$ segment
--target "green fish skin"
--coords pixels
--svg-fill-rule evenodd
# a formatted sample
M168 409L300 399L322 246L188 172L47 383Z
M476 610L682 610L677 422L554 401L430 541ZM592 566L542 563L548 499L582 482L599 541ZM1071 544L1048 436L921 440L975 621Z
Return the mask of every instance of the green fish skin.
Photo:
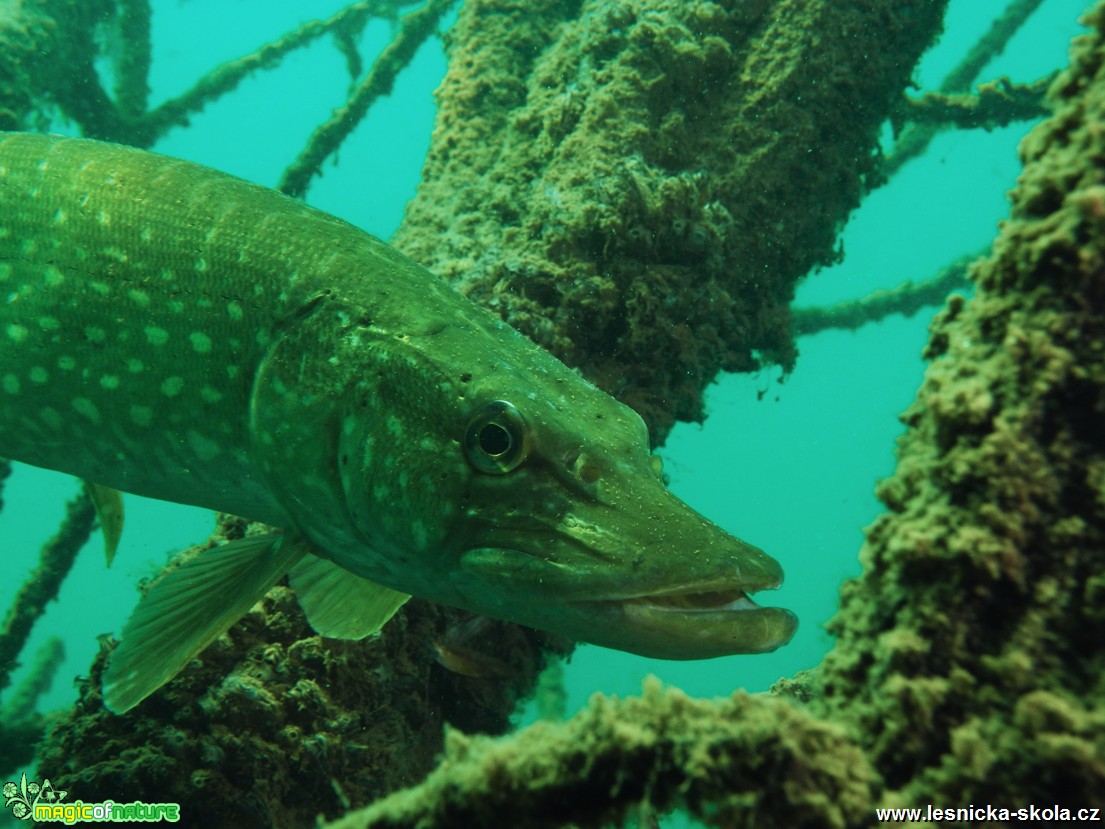
M399 252L354 227L275 192L184 161L93 140L0 132L0 456L72 474L99 486L234 513L284 529L282 536L254 537L213 549L169 571L143 598L124 629L104 680L105 702L113 711L126 711L170 678L287 573L314 628L324 635L356 638L375 631L410 594L612 648L674 660L771 651L790 640L798 621L788 610L756 606L747 594L779 586L783 573L773 558L719 529L667 491L657 476L642 418Z

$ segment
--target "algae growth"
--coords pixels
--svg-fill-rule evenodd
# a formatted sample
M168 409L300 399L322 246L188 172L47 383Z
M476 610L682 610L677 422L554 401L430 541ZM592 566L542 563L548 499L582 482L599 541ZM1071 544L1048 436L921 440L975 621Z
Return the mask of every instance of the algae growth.
M664 2L515 2L480 0L466 3L449 39L451 64L438 94L440 111L421 186L394 243L479 301L646 417L654 443L661 443L675 420L702 420L702 392L719 371L750 371L768 363L791 367L796 355L788 308L797 279L839 257L836 234L878 171L878 129L907 84L916 59L940 29L945 2Z
M1070 67L1049 92L1056 113L1028 136L1019 148L1026 167L1012 195L1012 212L989 256L972 271L977 293L969 302L954 296L934 322L925 356L932 362L915 404L902 416L909 428L899 447L899 469L877 492L889 510L870 529L861 556L865 575L844 588L841 613L831 626L839 641L818 674L824 708L860 734L886 786L885 803L1051 802L1100 805L1105 797L1105 559L1105 433L1099 428L1105 408L1105 71L1105 7L1099 5L1087 20L1096 30L1076 43Z

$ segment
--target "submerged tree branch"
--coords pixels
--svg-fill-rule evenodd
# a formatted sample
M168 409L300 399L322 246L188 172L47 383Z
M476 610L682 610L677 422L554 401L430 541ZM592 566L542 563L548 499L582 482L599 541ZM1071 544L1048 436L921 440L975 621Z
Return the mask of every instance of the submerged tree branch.
M36 653L24 679L5 696L0 707L0 780L6 780L18 769L33 762L36 746L44 735L49 716L38 710L39 700L48 691L65 656L64 644L60 638L52 637L42 644Z
M354 38L371 17L395 20L399 9L412 4L398 0L359 0L325 20L313 20L249 54L223 64L198 80L188 91L148 111L151 10L149 0L96 0L81 4L58 0L46 0L33 4L15 4L0 17L0 126L8 129L31 128L42 100L49 100L87 136L147 147L214 101L236 89L252 73L278 65L290 53L332 33L348 61L356 62ZM111 95L105 89L96 65L102 57L114 63L115 79ZM107 25L113 29L112 46L101 51L95 33Z
M936 91L945 94L968 92L972 83L992 60L1003 52L1009 41L1039 7L1044 0L1011 0L1005 11L991 26L987 32L945 78ZM898 136L892 149L886 156L881 172L883 180L890 178L908 161L919 156L945 124L907 124Z
M119 49L115 62L116 79L115 90L115 106L123 123L132 123L143 117L147 111L150 91L149 84L149 74L151 62L151 9L149 0L116 0Z
M1029 84L1015 84L1005 77L979 85L977 94L960 94L928 93L918 98L906 98L899 111L899 117L910 122L938 125L954 125L961 128L982 128L987 130L1007 125L1012 122L1037 119L1048 114L1045 98L1046 90L1055 77L1055 73Z
M343 9L328 19L309 21L283 37L262 47L254 52L220 66L199 80L185 93L160 105L133 125L135 140L127 142L140 146L148 146L172 127L186 123L189 116L201 110L215 100L231 92L247 77L255 71L274 67L287 55L329 33L362 27L369 17L392 17L396 4L387 0L362 0Z
M47 604L55 598L79 551L89 538L95 518L95 511L90 500L83 491L67 503L65 516L56 534L42 546L38 564L22 585L0 628L0 692L9 686L11 673L36 621L42 614Z
M648 679L641 698L618 699L595 695L586 708L565 723L540 722L502 740L449 733L444 758L425 781L327 825L331 829L426 829L432 827L501 825L524 829L618 825L643 802L663 812L680 806L710 826L739 826L748 813L772 814L773 826L855 826L867 816L877 778L859 749L839 727L819 720L783 700L741 692L717 702L689 698L677 689L663 689L655 678Z
M418 49L434 31L444 14L457 0L428 0L425 6L404 16L400 22L400 28L396 36L377 58L367 75L357 86L347 102L334 112L330 120L316 129L298 158L286 169L277 188L293 197L303 197L313 177L320 174L322 163L337 151L342 143L361 121L374 101L390 93L397 75L413 58Z
M822 307L798 307L793 310L793 323L796 336L808 336L830 329L853 330L896 313L909 317L923 309L942 305L951 291L969 287L968 268L984 254L980 252L959 258L945 267L932 278L919 282L908 281L894 288L876 291L865 297Z

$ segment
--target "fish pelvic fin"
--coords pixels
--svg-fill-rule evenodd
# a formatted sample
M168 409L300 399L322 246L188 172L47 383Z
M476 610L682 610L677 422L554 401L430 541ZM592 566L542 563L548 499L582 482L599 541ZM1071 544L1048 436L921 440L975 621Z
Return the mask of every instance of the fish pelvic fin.
M309 545L294 536L253 536L206 550L162 576L139 602L122 631L120 643L111 654L103 682L103 696L106 707L117 715L128 711L175 676L192 659L243 616L283 575L310 550Z
M309 556L299 561L289 573L289 583L295 592L312 628L322 636L340 639L362 639L379 630L411 596L395 591L358 576L325 559Z
M95 510L103 537L106 565L110 567L116 554L124 524L124 511L122 493L109 487L85 480L84 484L85 490Z

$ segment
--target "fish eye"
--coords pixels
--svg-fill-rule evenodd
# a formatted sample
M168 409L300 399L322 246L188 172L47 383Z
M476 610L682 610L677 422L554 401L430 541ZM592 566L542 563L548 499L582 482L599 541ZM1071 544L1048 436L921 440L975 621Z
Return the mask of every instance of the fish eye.
M479 471L491 474L504 474L518 467L525 459L529 452L529 433L521 413L509 401L495 400L482 406L470 418L464 436L464 451L470 463Z

